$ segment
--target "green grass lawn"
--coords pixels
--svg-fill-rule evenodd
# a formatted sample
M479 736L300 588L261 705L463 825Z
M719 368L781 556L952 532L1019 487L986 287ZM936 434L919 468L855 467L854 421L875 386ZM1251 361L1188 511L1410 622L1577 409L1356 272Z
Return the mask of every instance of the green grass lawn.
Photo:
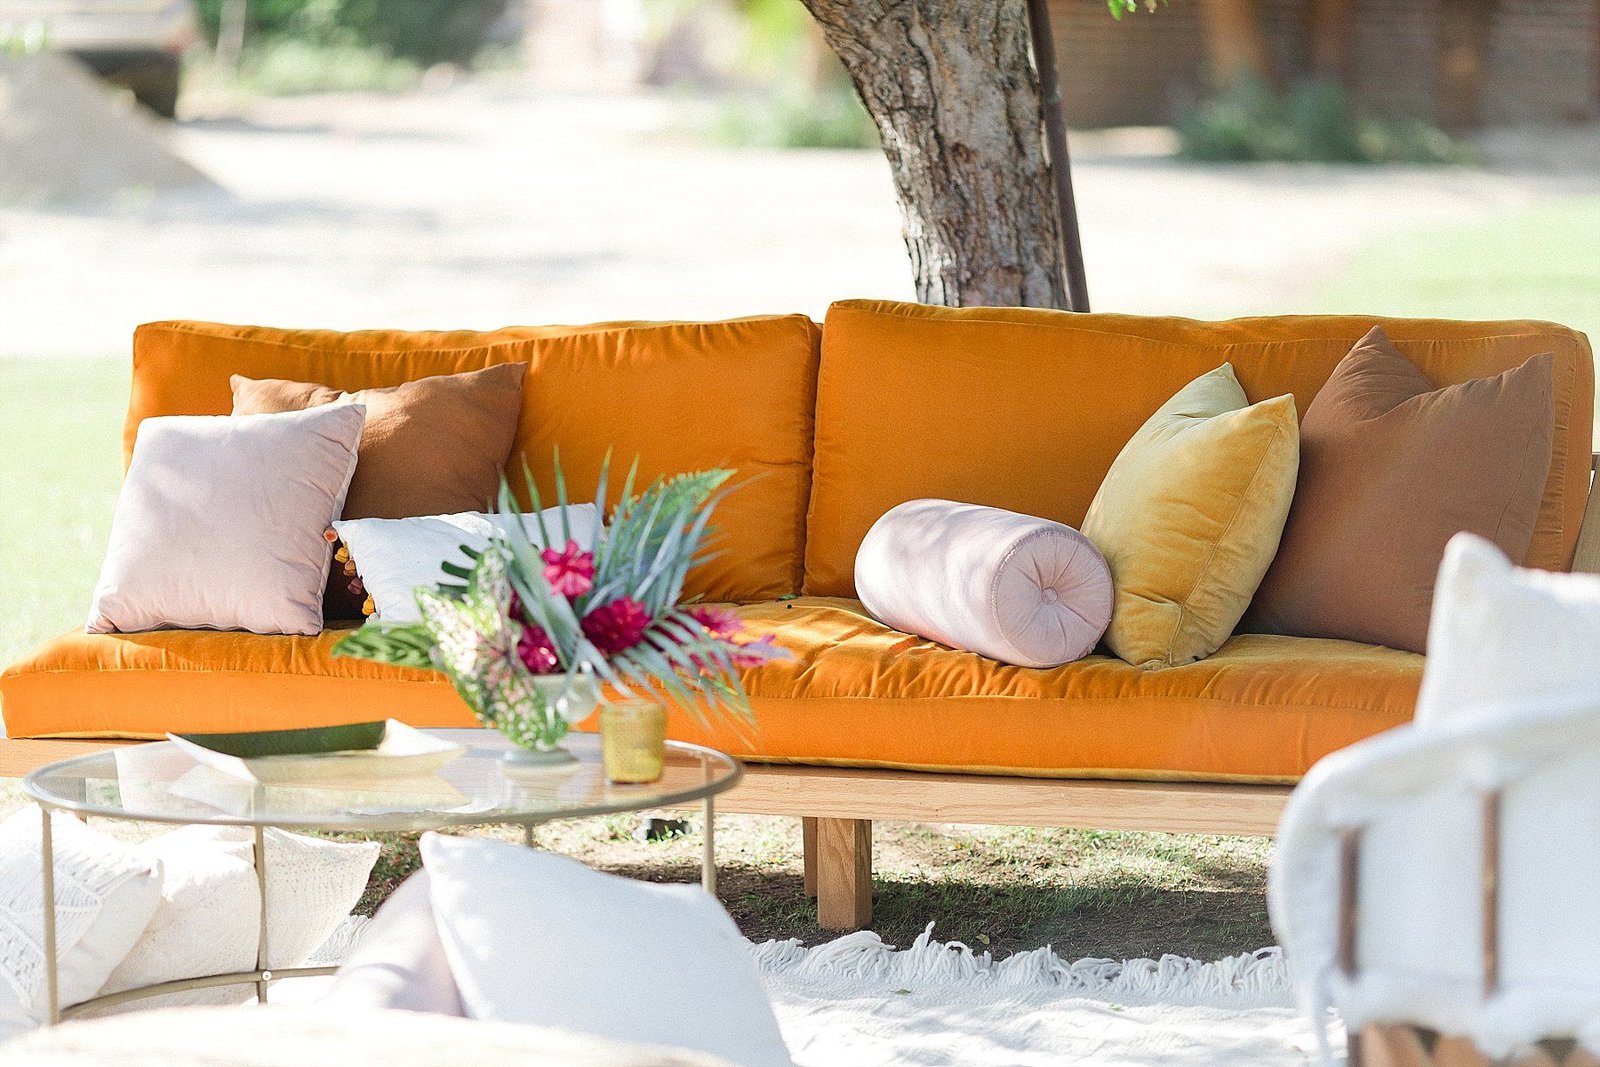
M1359 252L1318 287L1308 305L1313 309L1394 315L1473 319L1534 318L1550 320L1587 332L1592 340L1600 338L1600 196L1552 201L1537 208L1458 228L1435 227L1385 236Z
M120 431L128 395L127 360L51 361L0 361L0 663L8 663L40 641L82 624L105 547L121 471Z

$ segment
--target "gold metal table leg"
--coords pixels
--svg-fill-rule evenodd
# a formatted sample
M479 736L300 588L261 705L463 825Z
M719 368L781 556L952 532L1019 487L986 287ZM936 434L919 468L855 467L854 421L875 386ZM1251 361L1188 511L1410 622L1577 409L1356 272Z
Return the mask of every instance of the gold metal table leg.
M253 831L253 856L259 891L260 910L256 967L258 974L256 989L258 1002L264 1005L268 1003L268 989L271 978L268 961L269 955L267 867L264 827L256 826Z
M715 836L714 823L715 817L713 797L708 795L703 799L702 864L702 886L708 893L715 895L717 891L717 872L715 854Z
M41 833L42 903L43 931L47 995L47 1018L49 1025L56 1025L61 1019L60 1001L53 844L52 810L41 803L40 810L42 818Z

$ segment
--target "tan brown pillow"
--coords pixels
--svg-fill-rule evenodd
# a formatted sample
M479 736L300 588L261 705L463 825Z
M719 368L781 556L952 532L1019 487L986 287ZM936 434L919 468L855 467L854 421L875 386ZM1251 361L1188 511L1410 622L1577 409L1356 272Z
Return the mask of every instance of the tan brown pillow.
M342 518L402 518L484 510L496 492L516 434L526 363L505 363L469 373L422 378L396 386L345 393L321 384L231 376L234 415L300 410L338 401L361 403L368 409L355 473Z
M230 378L234 415L296 411L341 401L363 404L368 412L360 440L358 462L343 509L343 519L404 518L484 510L497 492L518 426L526 364L516 361L466 373L421 378L396 386L345 393L325 385L277 379ZM344 561L335 561L330 570L324 595L324 617L331 620L362 619L365 594Z
M1528 551L1551 460L1553 356L1545 353L1497 376L1438 389L1375 327L1350 351L1308 407L1301 426L1301 458L1296 494L1275 560L1259 590L1246 628L1274 633L1347 639L1424 652L1436 574L1448 539L1464 529L1487 538L1520 563Z

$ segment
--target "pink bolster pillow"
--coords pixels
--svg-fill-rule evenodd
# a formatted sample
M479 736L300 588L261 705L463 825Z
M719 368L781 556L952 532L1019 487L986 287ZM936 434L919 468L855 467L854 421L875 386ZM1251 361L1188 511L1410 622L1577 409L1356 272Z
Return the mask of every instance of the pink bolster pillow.
M1108 566L1099 551L1079 532L1060 523L994 508L924 498L904 503L885 513L869 531L858 552L854 571L857 595L872 616L888 626L1013 665L1037 668L1053 667L1082 658L1095 648L1110 621L1114 591Z

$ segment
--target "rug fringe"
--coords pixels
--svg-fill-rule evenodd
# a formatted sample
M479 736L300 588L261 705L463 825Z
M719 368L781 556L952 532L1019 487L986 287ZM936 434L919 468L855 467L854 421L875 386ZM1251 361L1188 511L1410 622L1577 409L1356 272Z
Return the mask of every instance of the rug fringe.
M976 953L964 942L935 942L931 922L911 946L903 951L885 943L874 931L860 931L808 949L795 938L751 946L759 971L770 976L871 980L905 987L981 983L1016 992L1043 991L1129 1001L1235 1006L1244 1001L1260 1005L1287 1006L1292 1003L1289 973L1280 948L1269 947L1207 963L1175 955L1123 961L1104 959L1063 960L1048 946L995 960L990 952Z

